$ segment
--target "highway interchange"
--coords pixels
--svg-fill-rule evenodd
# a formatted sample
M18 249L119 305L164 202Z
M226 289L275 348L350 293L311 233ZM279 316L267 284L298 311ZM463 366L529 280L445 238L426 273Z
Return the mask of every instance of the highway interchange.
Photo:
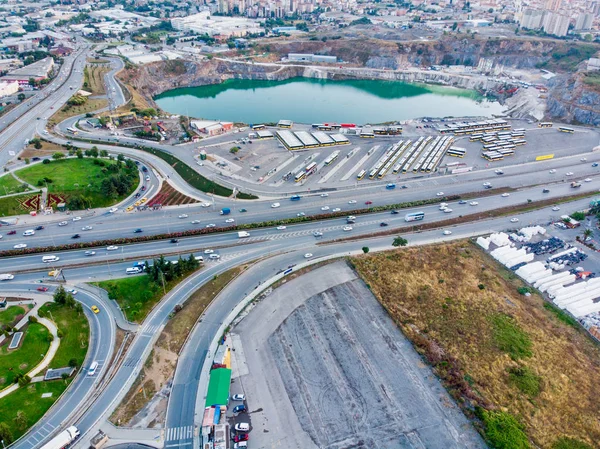
M97 145L101 148L136 159L150 168L150 181L144 181L149 197L167 180L183 192L211 205L205 208L199 204L156 211L123 212L135 198L126 199L115 213L102 210L82 213L80 221L72 221L72 216L27 217L12 227L18 233L0 238L0 250L12 249L15 244L27 243L28 247L44 247L72 243L72 235L78 233L82 242L137 235L132 231L142 227L142 235L176 232L211 225L226 226L226 218L234 218L236 223L250 223L293 217L300 213L317 216L325 206L346 211L372 206L436 197L438 191L448 195L482 191L482 182L491 181L494 187L513 187L509 197L494 196L468 199L479 202L476 206L450 202L453 214L445 214L435 205L403 210L397 216L387 212L359 215L351 231L344 231L345 220L340 218L290 225L282 231L273 227L250 230L250 238L240 239L234 231L184 238L174 244L167 240L125 245L113 252L99 246L94 256L85 256L85 250L52 252L61 257L57 263L43 264L41 254L0 258L0 273L15 273L15 279L2 286L5 294L23 295L40 285L48 285L50 295L58 284L46 275L51 268L62 268L67 283L78 288L77 300L83 304L91 324L91 338L87 362L100 361L100 377L94 378L80 375L48 414L12 447L25 449L38 447L61 428L74 423L83 434L77 447L83 447L103 424L133 383L174 307L185 300L200 286L215 276L243 263L260 260L213 304L206 311L179 359L168 408L164 435L173 436L163 443L170 448L197 447L197 428L203 406L200 378L210 341L242 297L286 267L305 262L304 254L310 252L314 261L327 256L348 254L368 245L372 251L390 249L392 236L369 238L369 234L380 231L382 221L391 229L405 227L404 213L417 210L424 210L428 222L544 199L561 197L575 192L569 186L569 181L591 177L576 192L594 192L600 188L598 169L591 166L600 156L593 153L587 154L587 161L581 161L580 155L550 161L507 167L503 176L495 175L493 169L409 181L406 189L387 190L381 185L369 185L359 189L330 192L326 198L317 192L305 196L299 201L292 201L273 192L256 201L243 201L211 197L190 187L161 159L133 148ZM206 260L204 268L188 278L167 294L140 326L127 323L117 307L82 283L123 276L134 260L144 260L163 254L202 254L208 247L221 256L219 260ZM48 117L72 95L71 85L81 86L83 69L89 49L85 43L61 69L63 85L47 93L33 106L0 134L0 163L5 166L23 147L23 140L43 133ZM514 226L506 216L487 220L479 220L449 228L453 235L443 235L440 229L405 235L411 245L422 244L477 235ZM116 325L136 332L122 363L110 369L107 364L114 352ZM520 224L545 224L563 214L549 207L518 215ZM122 104L125 98L113 75L121 67L119 59L110 61L115 69L106 77L112 108ZM70 140L64 132L68 122L56 126L56 134L44 136L61 144ZM563 206L565 213L588 205L587 199ZM354 235L365 237L356 241L318 244ZM22 232L42 224L46 227L32 236L24 237ZM222 207L231 207L232 214L224 217L218 213ZM103 313L92 314L90 307L99 304ZM92 144L78 143L78 147L89 148ZM575 173L576 179L566 176L567 171ZM550 193L542 193L542 187L549 187ZM63 220L68 220L67 226L57 226ZM90 231L81 231L83 226L92 226ZM315 239L315 231L324 235Z

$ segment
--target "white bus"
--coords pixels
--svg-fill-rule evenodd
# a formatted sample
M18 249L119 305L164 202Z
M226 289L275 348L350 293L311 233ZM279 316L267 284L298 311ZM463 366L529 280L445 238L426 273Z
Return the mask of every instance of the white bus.
M76 128L72 127L68 127L67 130L71 133L75 135L79 132L78 131Z
M47 255L42 257L42 262L45 263L55 262L60 260L60 258L58 256L54 255Z
M416 212L414 213L410 213L405 215L405 220L406 222L415 221L419 221L424 219L424 212Z
M362 169L364 170L362 170L358 173L357 178L358 180L362 180L366 174L366 170Z

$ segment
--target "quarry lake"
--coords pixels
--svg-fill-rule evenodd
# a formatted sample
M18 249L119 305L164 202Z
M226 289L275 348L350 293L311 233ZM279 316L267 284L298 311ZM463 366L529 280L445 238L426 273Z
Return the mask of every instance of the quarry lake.
M490 116L503 113L504 107L497 102L487 100L475 91L438 86L378 80L322 80L306 78L294 78L285 81L229 80L217 85L184 88L180 88L162 93L155 98L157 105L166 112L200 118L253 124L275 122L284 119L306 124L327 122L371 124L404 120L421 117L439 117Z

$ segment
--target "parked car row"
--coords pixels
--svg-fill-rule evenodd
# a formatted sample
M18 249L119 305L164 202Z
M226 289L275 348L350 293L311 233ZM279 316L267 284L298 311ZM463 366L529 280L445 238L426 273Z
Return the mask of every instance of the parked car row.
M539 242L531 243L524 243L523 246L528 252L532 252L536 255L553 254L557 251L565 248L565 243L562 239L553 236L551 238L543 240Z

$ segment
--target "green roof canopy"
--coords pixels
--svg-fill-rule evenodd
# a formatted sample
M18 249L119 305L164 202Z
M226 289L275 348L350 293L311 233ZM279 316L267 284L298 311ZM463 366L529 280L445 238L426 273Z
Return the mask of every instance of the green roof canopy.
M219 368L211 371L205 406L208 407L214 406L227 405L229 397L229 393L231 378L231 369L223 368Z

